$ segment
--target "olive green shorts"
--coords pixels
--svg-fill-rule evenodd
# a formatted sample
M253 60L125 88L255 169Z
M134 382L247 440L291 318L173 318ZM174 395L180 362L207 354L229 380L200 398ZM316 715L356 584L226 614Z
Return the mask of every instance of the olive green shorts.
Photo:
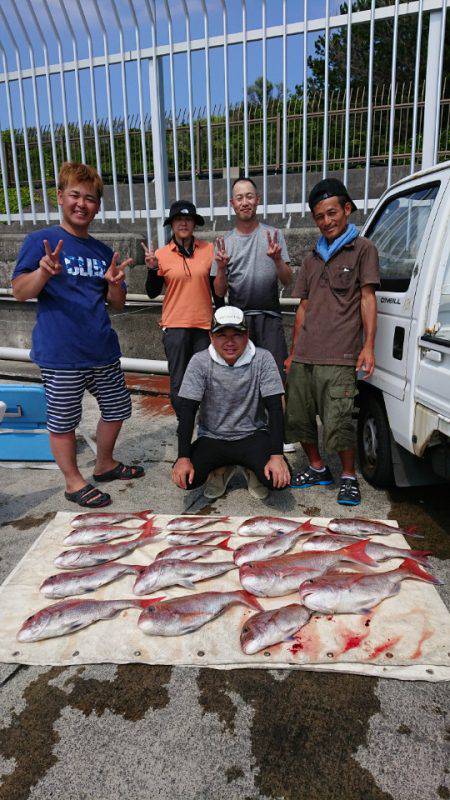
M288 376L286 394L285 437L287 442L303 442L318 445L318 433L316 417L318 415L323 423L324 446L327 451L341 451L355 447L355 428L352 417L355 396L357 392L356 383L356 372L354 366L314 365L293 362Z

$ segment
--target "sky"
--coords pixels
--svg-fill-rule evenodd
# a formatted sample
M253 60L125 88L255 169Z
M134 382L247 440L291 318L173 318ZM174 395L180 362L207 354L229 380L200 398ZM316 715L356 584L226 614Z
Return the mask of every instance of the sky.
M129 3L134 5L138 21L142 47L151 46L151 30L146 6L151 0L81 0L92 37L94 56L104 53L104 37L95 7L100 10L110 53L120 52L120 40L117 16L122 26L125 50L135 49L135 30ZM75 0L30 0L47 46L49 63L59 63L58 39L64 61L73 60L72 38L60 6L65 3L76 40L80 59L88 57L87 37ZM36 66L44 65L44 50L28 0L1 0L1 7L16 43L16 50L0 12L0 43L4 50L9 71L15 71L18 53L21 69L29 69L31 62L26 32L31 43ZM303 81L303 36L288 36L287 55L287 83L290 90ZM222 48L212 48L210 54L211 108L224 105L224 68ZM242 46L235 45L228 48L229 68L229 95L231 103L241 102L243 94ZM195 108L204 107L206 102L205 59L204 50L192 53L193 99ZM188 106L188 95L185 54L176 54L174 61L176 107L180 111ZM282 81L282 38L267 41L267 78L274 84ZM189 12L192 39L204 37L204 18L201 0L186 0ZM123 117L120 65L111 65L110 70L113 116ZM184 41L186 23L182 0L169 0L175 42ZM262 74L262 48L260 42L248 43L248 85ZM134 61L126 66L129 114L138 114L137 73ZM222 34L222 6L219 0L205 0L208 15L210 36ZM107 117L105 68L95 68L98 118ZM242 31L242 0L226 0L229 33ZM83 120L92 119L92 111L88 69L80 71ZM69 121L77 121L74 73L66 73L65 80ZM168 44L168 27L163 0L156 0L158 44ZM247 29L260 28L262 23L262 3L258 0L247 0ZM282 24L283 0L266 0L267 26ZM45 126L49 121L45 77L37 79L40 123ZM62 122L60 75L53 75L51 81L55 122ZM24 90L27 125L35 125L31 80L24 80ZM287 22L303 21L304 4L296 0L286 0ZM17 128L22 127L17 80L11 84L14 123ZM308 18L322 18L325 12L325 0L309 0L307 7ZM167 113L170 108L169 59L163 58L164 102ZM5 88L0 82L0 122L3 128L8 128ZM148 66L144 62L143 71L145 112L150 113L148 86ZM308 53L314 52L315 33L308 36ZM339 7L337 0L330 0L331 13L338 13ZM0 73L4 71L2 53L0 49ZM19 11L23 24L23 30L15 10Z

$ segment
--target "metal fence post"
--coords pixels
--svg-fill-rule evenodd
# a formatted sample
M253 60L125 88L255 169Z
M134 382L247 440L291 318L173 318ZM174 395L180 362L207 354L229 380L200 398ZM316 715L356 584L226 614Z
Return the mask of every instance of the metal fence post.
M152 6L152 39L153 49L152 56L149 62L149 73L152 141L155 201L157 213L157 230L158 246L162 247L165 243L165 229L163 224L168 203L168 179L167 156L167 146L165 124L163 74L160 59L157 55L156 22L154 6Z
M427 57L425 92L425 99L423 129L422 162L422 169L430 167L434 164L434 146L436 134L436 129L439 125L439 94L440 50L439 46L442 14L442 10L430 12Z

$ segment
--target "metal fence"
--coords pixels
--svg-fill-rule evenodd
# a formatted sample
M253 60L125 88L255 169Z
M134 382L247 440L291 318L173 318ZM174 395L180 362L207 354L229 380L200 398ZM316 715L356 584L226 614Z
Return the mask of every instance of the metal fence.
M118 183L127 183L127 135L132 175L135 181L142 181L144 176L139 117L135 114L129 116L126 124L124 118L113 118L113 130L116 176ZM394 136L392 160L396 166L407 166L411 162L414 110L413 94L414 84L396 85ZM387 166L389 158L390 85L373 87L370 165ZM169 181L175 180L178 165L178 179L191 176L191 155L189 145L189 112L187 108L176 111L176 130L177 166L175 161L174 136L170 117L165 117L165 143ZM348 161L352 168L363 168L365 164L368 112L366 86L356 86L350 90L350 135ZM344 169L346 95L338 88L329 94L328 113L328 168ZM318 170L323 164L324 92L314 92L310 97L307 109L307 170ZM270 174L281 173L283 165L283 100L270 100L267 107L267 168ZM287 106L287 133L286 166L288 172L298 172L302 165L302 142L303 98L290 97ZM248 174L261 174L263 170L263 118L261 104L248 105ZM226 159L226 123L223 105L215 105L211 110L212 170L215 177L223 177ZM43 151L47 187L55 186L52 162L52 134L55 142L57 160L60 164L68 158L64 126L58 124L52 131L48 125L41 127L40 135ZM205 106L193 109L194 131L195 173L199 179L208 175L208 122ZM244 109L242 103L230 107L229 124L230 167L239 169L244 164ZM73 160L82 160L81 139L84 138L84 156L88 163L96 163L94 125L89 121L83 124L82 136L76 124L69 124L69 151ZM450 99L447 95L447 82L444 78L440 106L438 162L450 158ZM108 184L113 178L108 119L100 119L96 125L103 179ZM35 186L41 186L37 128L28 128L27 137L30 148L31 169ZM20 185L27 186L25 139L23 130L17 128L14 133ZM422 155L422 139L425 86L423 81L418 93L416 165L420 166ZM147 159L147 174L150 181L154 176L151 120L148 114L144 118ZM14 187L13 150L9 132L3 132L3 142L9 186Z
M267 26L267 0L260 1L260 28L248 28L246 0L241 0L241 30L229 33L228 0L217 0L221 16L220 35L210 35L210 10L204 0L191 6L188 0L157 0L92 0L5 0L0 5L0 57L4 65L0 78L0 106L6 111L0 137L0 162L4 208L0 222L56 220L59 212L51 210L51 190L63 159L79 159L94 165L113 189L114 210L101 209L101 219L127 220L146 219L149 237L151 217L157 221L159 242L164 241L162 223L167 207L167 181L172 178L178 198L181 178L190 178L192 200L196 202L199 177L208 181L208 206L200 210L211 218L229 214L232 168L262 174L262 214L307 212L307 170L315 170L326 176L330 170L341 169L346 183L350 168L359 168L364 176L364 189L355 203L366 212L378 199L370 196L370 170L373 165L385 165L386 185L391 185L393 166L407 164L411 172L449 157L449 110L444 71L446 16L450 0L421 0L377 6L376 0L368 0L366 10L340 6L345 12L331 16L329 0L325 0L325 17L318 19L308 17L308 1L297 5L303 19L287 22L287 0L280 0L281 24ZM398 85L398 31L401 18L410 17L416 26L415 67L410 83ZM392 24L389 86L374 84L375 26L388 19ZM352 83L352 34L361 25L368 27L367 82L355 87ZM309 77L307 35L324 36L323 68L324 86L321 92L308 91ZM345 88L330 89L330 41L334 31L342 31L345 44ZM269 99L267 44L275 40L281 43L282 80L277 101ZM256 44L260 49L262 67L261 102L252 105L248 95L248 49ZM224 102L220 107L211 103L212 51L218 51L223 62ZM240 48L243 92L240 102L231 104L229 84L235 60L230 58L231 46ZM302 42L294 80L301 88L300 96L290 97L287 78L288 42ZM183 113L178 112L174 62L184 57L188 107ZM268 202L268 175L275 172L281 175L279 202ZM287 173L300 173L299 191L294 203L287 200ZM227 204L216 202L214 177L225 175ZM112 80L121 82L121 117L113 113ZM203 82L205 101L204 108L194 108L194 80ZM135 208L134 183L140 181L144 188L144 208ZM200 12L204 36L195 39L191 34L192 21ZM177 41L173 16L178 8L183 20L183 36ZM100 93L106 99L107 119L100 121L98 111ZM203 66L193 74L193 57L200 52ZM76 113L70 120L69 93L74 93ZM121 200L120 183L128 185L126 208ZM126 70L133 68L134 92L130 91ZM426 49L426 75L421 74L421 56ZM64 56L65 42L71 42L72 59ZM426 18L428 25L426 41L421 32ZM170 101L168 116L164 108L164 96ZM149 182L154 186L154 199L150 200ZM41 125L41 117L49 118L48 126ZM125 46L132 34L133 48ZM165 79L163 63L168 63ZM42 197L42 210L36 203Z

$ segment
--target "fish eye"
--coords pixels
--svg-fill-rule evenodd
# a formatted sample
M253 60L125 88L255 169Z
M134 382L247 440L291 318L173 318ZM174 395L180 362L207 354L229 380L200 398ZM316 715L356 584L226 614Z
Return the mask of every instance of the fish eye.
M249 630L248 626L244 626L242 630L243 633L247 633Z

